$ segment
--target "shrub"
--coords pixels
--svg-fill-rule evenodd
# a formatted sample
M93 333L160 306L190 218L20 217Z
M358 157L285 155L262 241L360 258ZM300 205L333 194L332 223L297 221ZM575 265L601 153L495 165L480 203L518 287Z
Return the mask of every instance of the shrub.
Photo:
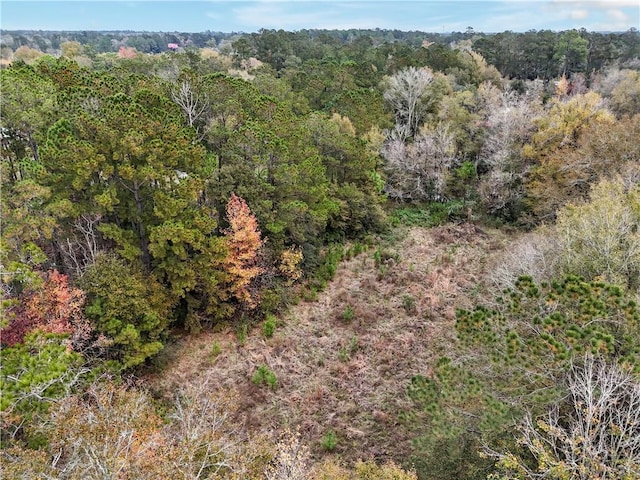
M342 319L346 321L350 321L353 320L355 314L354 311L353 307L351 305L347 305L345 309L342 314Z
M263 364L258 367L251 380L255 385L259 386L265 384L267 384L271 389L275 390L277 387L277 378L274 372L273 372L265 365Z
M218 357L222 351L222 348L220 344L216 341L215 340L211 348L211 355L212 359L214 359Z
M309 288L317 291L321 291L325 289L328 282L333 279L338 268L338 264L344 257L345 253L342 245L338 244L331 244L322 252L319 259L319 263L316 269L313 277L309 283Z
M549 228L540 228L535 232L527 235L511 243L501 257L495 268L490 275L491 279L499 290L513 289L519 277L526 275L530 276L538 283L548 280L556 275L558 268L559 247L555 232Z
M416 313L416 302L415 298L411 295L404 295L402 298L402 305L405 310L407 314L411 315Z
M381 466L372 461L358 461L352 469L348 469L336 463L335 460L330 460L315 468L311 477L312 480L407 480L417 480L416 472L406 471L392 462L387 463Z
M246 342L248 334L248 324L245 322L243 322L237 327L236 332L236 337L239 345L243 346Z
M267 317L263 323L262 328L262 332L265 338L270 338L273 336L276 326L276 317L271 314L267 314Z
M640 190L638 186L627 191L621 182L603 181L592 190L589 203L577 206L570 205L558 212L557 229L561 252L559 260L562 270L566 273L580 275L588 279L599 277L606 281L634 289L640 288L640 237L637 232L640 227Z
M338 442L337 437L334 431L330 430L322 436L321 444L324 449L331 452L337 447Z
M172 304L161 284L151 275L145 273L115 256L99 255L93 265L89 267L80 282L87 295L86 315L93 323L97 331L104 334L112 343L108 350L114 368L124 369L136 366L142 363L148 358L158 353L163 347L163 340L167 333L170 317L167 312L171 311Z
M287 428L280 436L279 440L276 446L276 451L272 461L265 471L266 480L309 480L309 475L310 453L308 447L301 442L299 432L292 432Z

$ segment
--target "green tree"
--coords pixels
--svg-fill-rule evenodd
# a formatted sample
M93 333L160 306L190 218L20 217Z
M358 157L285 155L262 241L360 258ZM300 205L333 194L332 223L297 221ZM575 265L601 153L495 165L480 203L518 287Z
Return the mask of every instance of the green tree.
M74 207L67 216L69 224L80 215L89 213L101 217L97 228L106 245L115 246L120 256L130 262L140 262L147 272L151 272L168 287L174 302L189 300L188 318L199 308L215 311L223 293L217 294L220 266L224 252L217 228L215 205L207 198L205 178L211 172L210 161L203 147L197 144L193 128L183 126L179 107L159 93L162 89L155 83L132 77L117 79L104 75L98 82L102 89L70 89L65 92L69 97L69 117L58 121L48 132L48 141L43 153L43 162L47 171L46 180L54 192L51 205L70 204ZM132 90L130 96L120 90Z
M568 205L559 211L556 226L559 242L559 260L561 269L591 279L600 278L636 291L640 288L640 236L637 231L640 226L640 189L636 186L627 190L621 182L604 180L594 187L590 195L590 201L581 205Z
M559 74L569 74L573 73L584 72L587 66L588 46L588 40L582 37L581 33L576 30L569 30L561 34L554 48L553 55L553 60L557 62Z
M457 311L456 330L460 349L457 354L440 360L431 376L415 376L409 387L409 394L416 406L411 418L415 422L424 421L424 434L419 438L417 454L435 461L442 445L471 443L471 449L462 450L463 455L470 456L469 462L486 470L493 461L471 456L482 446L498 451L517 451L510 434L527 411L536 416L566 396L562 381L573 360L587 354L598 356L609 363L638 370L640 359L638 340L640 333L640 315L636 303L625 296L620 287L596 281L587 282L577 277L570 276L558 281L537 284L529 277L522 277L516 282L515 289L506 291L490 306L478 306L471 310Z
M81 354L70 349L67 342L68 335L46 333L37 330L25 336L22 343L2 348L2 364L0 370L0 387L2 394L0 401L0 419L1 435L13 437L19 434L23 424L28 424L34 415L46 411L49 406L58 399L71 394L74 390L87 375L89 371Z
M393 123L392 117L385 107L384 100L380 92L371 89L359 88L361 89L344 91L335 98L331 105L331 111L337 113L350 119L358 136L362 136L375 127L383 129L392 127Z
M603 103L602 98L595 91L573 96L567 101L554 100L548 112L536 120L537 130L531 137L531 142L523 147L523 157L534 165L527 177L525 187L527 191L528 201L534 213L541 219L554 218L557 209L575 194L570 191L576 186L582 187L581 182L574 182L574 175L582 169L566 168L565 160L575 148L587 128L610 128L614 123L613 116ZM577 161L581 161L580 156Z
M149 92L141 91L136 99L118 93L101 101L96 109L78 113L72 120L61 119L50 129L43 159L49 175L48 182L59 190L55 192L56 201L69 200L76 206L76 214L87 212L102 214L104 219L100 229L105 237L114 241L119 246L122 256L130 260L140 259L147 268L151 267L149 248L149 227L176 216L191 202L196 202L201 183L196 176L190 175L203 160L204 152L192 143L179 125L165 120L160 110L169 103Z
M108 353L107 358L117 370L137 366L161 350L171 316L171 301L161 284L150 274L144 274L115 256L102 254L98 257L93 265L87 269L80 282L87 296L86 316L93 322L95 330L104 335Z
M47 207L52 192L42 183L44 170L40 157L40 149L45 140L45 131L54 120L57 107L55 85L38 74L34 68L22 64L0 71L0 125L2 129L2 151L0 157L0 175L3 193L0 197L2 212L2 230L0 238L0 257L5 270L1 280L4 285L13 281L13 286L19 289L29 282L39 280L35 270L47 262L51 256L55 230L61 212Z
M553 479L634 478L640 475L640 438L637 434L640 411L640 384L637 377L616 365L609 365L588 355L581 364L574 364L565 379L568 394L561 404L552 406L547 413L536 421L529 413L520 426L519 440L525 452L489 452L498 459L498 473L491 475L491 479L531 479L543 477Z

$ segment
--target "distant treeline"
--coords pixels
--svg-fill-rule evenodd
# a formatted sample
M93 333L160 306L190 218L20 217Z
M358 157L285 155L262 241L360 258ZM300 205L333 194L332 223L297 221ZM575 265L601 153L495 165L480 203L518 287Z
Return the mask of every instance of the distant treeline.
M467 44L498 69L503 76L515 79L551 79L563 73L592 73L612 64L627 66L640 56L640 33L633 28L625 32L590 32L584 29L556 32L549 30L487 34L475 31L470 27L464 32L434 33L380 29L320 30L303 30L292 32L281 30L261 30L256 33L219 32L183 33L176 32L90 31L63 32L49 31L2 31L0 42L3 59L21 47L27 47L51 54L59 53L64 42L79 42L88 56L118 51L122 47L134 48L141 53L160 53L170 50L170 43L182 49L201 48L213 48L242 60L254 57L269 64L278 71L288 66L301 64L309 60L332 59L342 61L367 62L382 70L389 58L394 58L399 68L418 62L438 68L436 56L446 63L449 51L453 45Z

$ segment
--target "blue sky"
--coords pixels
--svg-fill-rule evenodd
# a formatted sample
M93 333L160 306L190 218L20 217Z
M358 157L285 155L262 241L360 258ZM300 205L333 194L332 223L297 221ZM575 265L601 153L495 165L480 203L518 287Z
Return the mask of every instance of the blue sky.
M253 32L263 28L283 29L293 31L308 28L344 29L353 28L375 28L440 32L463 31L469 26L478 31L489 32L538 30L542 29L561 30L583 27L591 31L622 31L640 27L640 0L609 0L591 1L569 0L518 0L486 1L460 0L441 1L337 0L320 1L302 0L219 1L135 0L106 1L78 0L58 1L2 0L0 4L0 27L5 30L19 29L52 30L123 30L201 32L206 30L228 32Z

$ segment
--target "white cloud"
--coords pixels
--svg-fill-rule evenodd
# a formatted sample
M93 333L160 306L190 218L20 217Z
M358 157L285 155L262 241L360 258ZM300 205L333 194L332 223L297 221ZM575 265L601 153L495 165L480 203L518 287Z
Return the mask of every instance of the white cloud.
M585 9L575 9L570 11L568 16L572 19L579 20L587 18L589 15L589 11Z
M327 11L303 13L296 13L288 12L278 2L266 1L261 1L251 5L233 9L237 20L240 24L253 27L268 28L284 28L282 29L301 28L303 24L309 28L318 27L327 16Z
M334 9L325 9L320 10L306 9L309 11L292 11L288 8L283 6L281 2L268 1L262 0L247 6L233 9L236 19L241 25L249 27L294 29L307 28L339 28L333 26L344 22L344 18L339 17Z
M629 20L629 16L621 10L615 9L613 10L609 10L608 9L607 14L611 19L619 21L625 22Z
M575 0L552 0L548 3L554 4L573 5L578 5L581 7L588 7L602 9L633 7L638 8L638 0L597 0L593 1Z
M325 2L316 4L312 7L301 11L291 11L291 5L302 2L284 2L280 0L260 0L233 9L236 21L244 27L273 28L295 30L303 28L337 29L366 28L375 28L388 23L384 18L377 18L363 14L362 10L355 15L351 10L360 10L367 5L363 2L349 3Z
M561 20L564 29L573 28L584 28L590 31L625 31L632 27L637 26L640 20L640 12L637 7L637 1L619 0L599 1L554 0L541 4L541 14L549 20ZM632 10L627 7L631 5L636 7Z

